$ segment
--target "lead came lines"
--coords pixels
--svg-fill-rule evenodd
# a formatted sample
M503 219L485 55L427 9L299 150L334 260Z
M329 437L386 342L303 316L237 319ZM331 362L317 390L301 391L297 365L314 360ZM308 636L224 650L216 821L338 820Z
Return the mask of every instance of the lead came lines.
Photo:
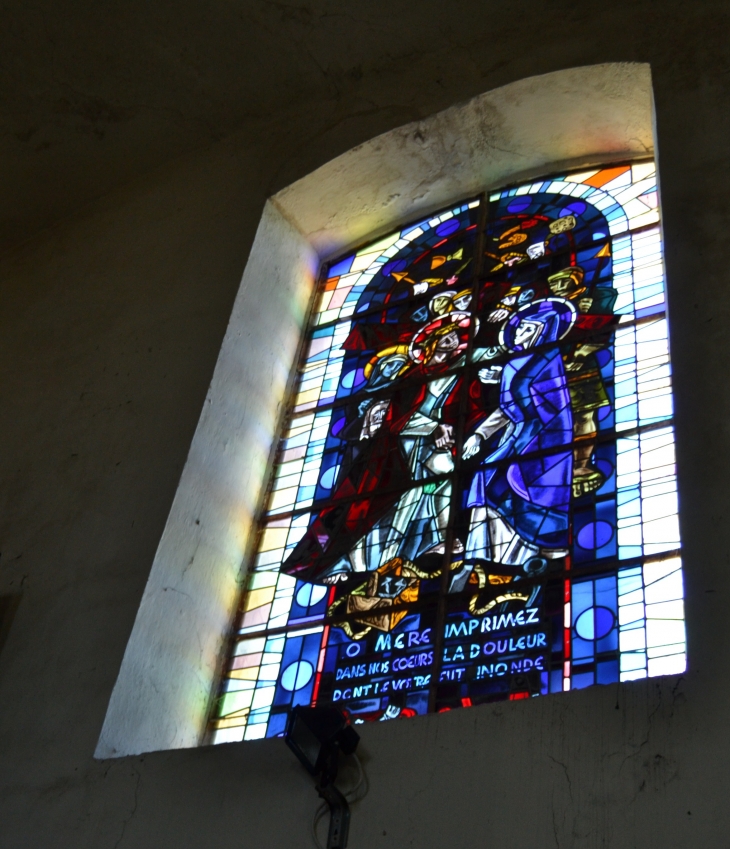
M584 574L580 562L569 574L572 602L564 608L573 654L565 658L569 671L564 685L574 687L613 680L613 662L620 680L682 671L685 662L681 562L671 551L680 548L673 443L671 383L657 197L653 163L610 166L489 194L491 203L530 204L532 195L556 191L569 204L591 204L605 215L606 229L592 233L593 244L610 239L615 294L614 314L628 318L613 331L613 360L606 370L610 405L602 420L616 431L614 467L600 466L606 482L590 500L576 501L584 512L590 502L599 517L613 509L615 528L607 542L604 518L577 527L581 541L604 553ZM435 228L449 228L478 204L472 200L377 242L332 268L333 282L320 296L312 333L274 473L266 520L244 604L244 617L214 725L214 742L262 737L273 720L272 704L319 690L342 626L324 625L323 614L334 597L347 599L346 621L372 621L372 604L318 584L303 584L280 570L283 560L298 547L321 512L320 501L342 474L326 444L349 403L343 392L362 391L362 371L343 372L343 363L356 361L342 346L357 328L373 327L372 316L402 304L356 307L379 271ZM447 684L463 688L469 680L496 686L503 677L518 681L520 670L543 674L542 692L552 692L545 625L527 635L458 644L446 619L443 658ZM430 686L438 701L442 688L424 674L402 677L434 649L419 645L419 654L396 654L386 675L383 661L356 661L367 641L346 641L350 666L374 678L351 689L361 700L397 690L381 718L409 715L412 687ZM407 265L393 273L411 286L415 310L431 303L423 288L444 283L419 283ZM461 260L456 247L442 256L428 256L435 279L441 266L453 272ZM508 232L500 251L508 258L520 249L518 237ZM611 446L598 436L590 461L597 462ZM415 587L423 578L409 578L408 567L392 586ZM524 660L491 658L492 642L496 651L523 653ZM462 654L481 661L465 679ZM468 627L478 630L489 615L467 615ZM549 622L546 584L536 602ZM447 546L464 545L459 532L446 531ZM420 631L437 647L439 638L422 622ZM384 634L398 634L398 616L383 612L393 620ZM603 557L611 574L593 576ZM444 589L452 580L447 569L440 571ZM530 602L498 602L501 609ZM601 494L614 479L615 495ZM474 285L481 286L485 276L474 273ZM526 590L540 583L532 579L523 584ZM382 610L397 611L397 599ZM377 599L370 588L361 599ZM460 705L472 705L471 697L461 697ZM565 208L563 219L581 206ZM420 599L413 610L427 611ZM596 298L595 282L586 297ZM462 255L470 243L461 238ZM635 566L635 558L652 558ZM558 447L547 458L561 456Z

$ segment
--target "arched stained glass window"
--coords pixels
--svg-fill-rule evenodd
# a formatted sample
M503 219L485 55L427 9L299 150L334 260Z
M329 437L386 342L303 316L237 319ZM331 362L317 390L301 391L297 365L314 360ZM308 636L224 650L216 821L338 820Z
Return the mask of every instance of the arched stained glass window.
M279 451L229 662L213 722L215 743L282 734L289 710L296 704L339 705L355 722L387 719L684 671L685 649L669 354L655 164L642 162L561 175L491 193L435 213L330 264L323 274Z

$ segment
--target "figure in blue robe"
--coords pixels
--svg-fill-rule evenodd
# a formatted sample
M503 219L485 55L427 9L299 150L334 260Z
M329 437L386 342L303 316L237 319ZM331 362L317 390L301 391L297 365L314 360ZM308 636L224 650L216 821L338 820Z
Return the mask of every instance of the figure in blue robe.
M502 348L516 355L504 365L481 370L479 378L488 383L500 375L500 406L480 424L464 445L464 458L475 455L484 440L504 429L503 434L496 448L488 454L475 474L467 495L467 507L471 508L470 526L465 555L466 563L482 560L513 566L524 565L536 557L555 558L567 554L573 462L571 446L573 427L570 396L562 356L556 343L567 334L575 318L575 308L563 298L547 298L533 303L517 311L506 324L501 333Z

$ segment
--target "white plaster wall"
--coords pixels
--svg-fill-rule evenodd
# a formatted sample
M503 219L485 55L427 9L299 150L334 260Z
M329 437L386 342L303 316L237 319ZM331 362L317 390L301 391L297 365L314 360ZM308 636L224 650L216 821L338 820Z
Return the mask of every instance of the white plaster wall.
M730 225L728 149L730 134L730 11L726 3L632 0L512 4L517 16L490 2L363 4L343 0L236 6L223 52L215 28L190 24L223 4L136 4L127 31L162 57L173 51L169 28L148 26L147 15L174 14L180 65L217 64L219 82L245 74L267 107L241 102L237 134L131 181L57 225L0 256L0 506L0 592L23 588L20 606L0 659L0 848L151 849L240 846L297 849L310 846L309 819L318 800L306 776L279 740L163 751L99 761L93 755L206 395L266 199L356 145L473 96L534 75L601 62L647 62L651 65L661 179L675 388L682 530L686 568L689 671L681 680L646 681L364 728L362 746L371 792L354 810L350 848L503 845L515 849L671 849L726 845L730 824L725 794L730 746L725 729L730 676L727 622L730 480L727 234ZM55 37L55 19L63 17L75 37L57 41L77 62L88 30L75 6L33 20L36 32ZM108 42L94 42L100 75L119 48L113 23L131 7L95 7L110 22ZM159 66L141 66L151 94L159 97ZM5 8L8 34L21 3ZM126 80L123 60L114 72Z
M277 202L323 258L329 258L398 225L463 198L522 179L549 174L588 161L609 161L653 154L651 71L646 63L611 63L575 68L515 81L421 120L404 125L364 143L334 159L276 194Z
M248 549L275 433L287 395L289 380L318 269L317 255L297 230L269 203L265 204L207 396L122 663L96 752L97 758L198 745L203 739L222 650L240 594L241 566Z

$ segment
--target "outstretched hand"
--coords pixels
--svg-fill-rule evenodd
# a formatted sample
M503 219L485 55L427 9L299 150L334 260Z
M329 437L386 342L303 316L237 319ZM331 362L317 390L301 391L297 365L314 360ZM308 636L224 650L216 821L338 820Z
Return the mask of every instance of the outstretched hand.
M436 431L435 443L438 448L449 448L454 445L453 426L446 424L440 424Z
M503 367L500 365L496 365L491 367L483 368L478 371L478 378L480 382L484 384L499 383Z
M481 435L477 433L474 433L465 441L462 455L463 459L468 459L476 454L480 449L482 441Z
M496 323L504 320L509 317L510 313L508 309L502 308L497 308L490 313L487 317L487 321L490 323Z

